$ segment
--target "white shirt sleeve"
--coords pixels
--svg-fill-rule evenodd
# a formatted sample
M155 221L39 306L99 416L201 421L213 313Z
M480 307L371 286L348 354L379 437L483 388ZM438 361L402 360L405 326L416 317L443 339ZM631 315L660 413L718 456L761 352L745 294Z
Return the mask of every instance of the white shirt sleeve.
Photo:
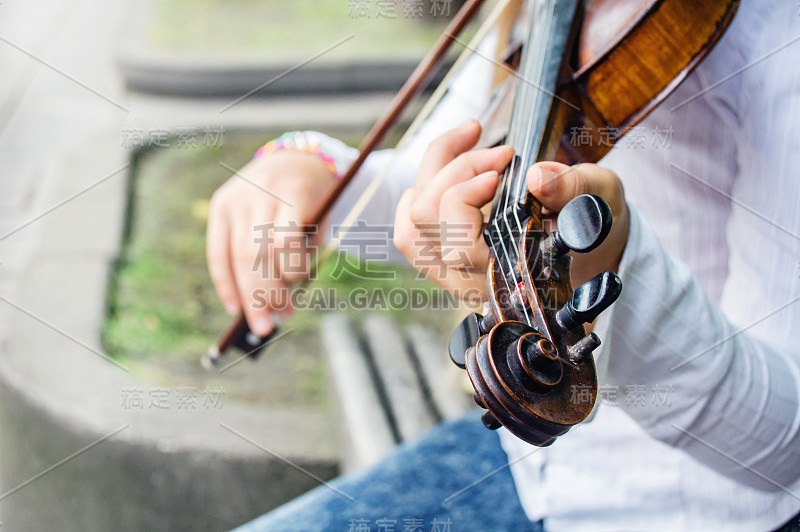
M796 337L800 320L800 186L796 171L800 166L800 72L797 67L797 49L781 51L800 35L800 22L789 7L748 4L724 45L698 71L699 87L689 86L659 110L658 117L674 120L677 146L665 156L664 174L650 175L650 190L635 184L630 233L621 268L623 291L611 314L606 339L609 381L620 386L635 384L674 389L672 405L639 405L625 409L650 435L683 451L726 476L761 490L785 490L800 480L800 344ZM632 153L622 153L618 160L638 158ZM713 235L717 243L704 242L705 235ZM659 224L650 226L642 213ZM638 200L647 210L636 209ZM640 169L648 162L643 154Z
M748 333L748 327L732 324L720 308L708 299L698 281L685 265L665 252L652 228L635 208L631 208L631 229L620 272L625 287L611 314L605 340L609 357L609 381L623 386L632 383L675 390L670 404L650 403L627 408L627 412L652 436L684 451L722 473L754 487L772 490L795 483L800 473L800 418L798 414L800 373L797 363L800 353L755 337ZM788 300L790 306L800 298Z

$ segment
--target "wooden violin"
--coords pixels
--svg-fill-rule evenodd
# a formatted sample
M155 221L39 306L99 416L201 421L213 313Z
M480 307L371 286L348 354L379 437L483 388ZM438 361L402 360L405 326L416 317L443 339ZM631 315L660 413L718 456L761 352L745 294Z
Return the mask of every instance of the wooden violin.
M601 342L593 332L587 335L583 324L591 322L618 297L623 286L614 272L604 272L573 291L570 281L571 252L586 253L600 245L612 226L611 211L602 198L586 195L574 199L558 215L556 232L545 232L541 204L526 190L525 171L537 161L556 161L568 164L599 161L617 141L675 88L718 41L737 9L739 0L532 0L527 5L529 36L520 53L508 55L518 70L513 110L505 142L514 148L515 157L502 176L483 235L491 250L487 278L489 297L486 315L470 314L454 333L449 346L452 361L468 371L477 404L486 409L482 418L488 428L506 427L517 436L534 445L546 446L588 416L597 397L597 378L592 352ZM320 222L371 151L375 147L463 27L477 11L481 0L469 0L363 143L358 160L320 206L311 222ZM256 355L269 338L255 338L242 317L224 333L208 358L214 361L232 345ZM570 142L580 130L582 143ZM581 401L575 401L576 390L581 390Z
M595 333L586 334L584 327L617 299L623 286L614 272L604 272L573 291L569 281L571 252L586 253L600 245L612 226L611 211L601 198L585 195L574 199L559 213L556 231L548 235L543 229L541 204L527 191L525 172L534 162L551 160L570 164L599 161L614 143L669 94L716 41L735 13L737 2L633 1L628 2L560 0L530 3L530 36L521 57L513 114L507 140L517 155L503 175L484 236L492 251L487 276L490 299L487 316L472 315L465 319L450 341L450 352L454 362L468 371L477 404L487 409L482 418L487 428L507 427L513 434L534 445L546 446L590 414L597 396L597 377L591 352L601 344ZM586 136L581 143L572 142L576 129ZM611 141L603 134L613 132Z

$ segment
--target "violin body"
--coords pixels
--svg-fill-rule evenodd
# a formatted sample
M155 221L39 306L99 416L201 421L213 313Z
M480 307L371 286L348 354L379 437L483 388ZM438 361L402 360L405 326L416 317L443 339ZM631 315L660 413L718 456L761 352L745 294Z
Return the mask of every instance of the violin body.
M671 93L713 47L730 24L740 0L589 0L581 17L579 35L567 67L567 78L555 94L580 108L579 112L556 98L552 129L561 132L561 137L550 139L559 146L551 145L544 160L553 160L570 164L599 161L613 146L606 134L610 128L618 132L617 139L639 122ZM570 134L576 127L591 133L591 142L583 142L580 147L570 143Z

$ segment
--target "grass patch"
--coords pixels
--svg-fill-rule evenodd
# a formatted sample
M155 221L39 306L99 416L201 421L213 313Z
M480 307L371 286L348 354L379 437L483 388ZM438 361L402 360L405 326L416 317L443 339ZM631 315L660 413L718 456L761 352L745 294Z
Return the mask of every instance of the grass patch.
M208 57L247 57L255 59L296 61L317 53L351 33L355 35L354 39L326 55L324 61L354 58L421 57L432 45L447 23L445 16L427 17L424 22L415 16L406 16L404 4L399 2L394 16L377 16L378 7L375 1L366 2L371 10L368 17L354 16L350 5L357 3L343 0L156 0L154 20L147 39L155 49ZM430 13L430 5L426 1L424 15ZM454 1L450 11L455 12L459 3Z

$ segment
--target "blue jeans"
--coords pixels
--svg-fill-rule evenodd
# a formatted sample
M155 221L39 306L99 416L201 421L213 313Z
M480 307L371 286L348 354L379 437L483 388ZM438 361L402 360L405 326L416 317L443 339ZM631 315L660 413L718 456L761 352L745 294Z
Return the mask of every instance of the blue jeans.
M522 531L543 532L542 522L530 522L521 507L509 469L507 457L500 445L498 434L484 428L479 419L480 412L472 412L460 420L441 424L410 444L401 446L390 456L371 468L340 477L239 528L236 532L279 531L403 532Z

